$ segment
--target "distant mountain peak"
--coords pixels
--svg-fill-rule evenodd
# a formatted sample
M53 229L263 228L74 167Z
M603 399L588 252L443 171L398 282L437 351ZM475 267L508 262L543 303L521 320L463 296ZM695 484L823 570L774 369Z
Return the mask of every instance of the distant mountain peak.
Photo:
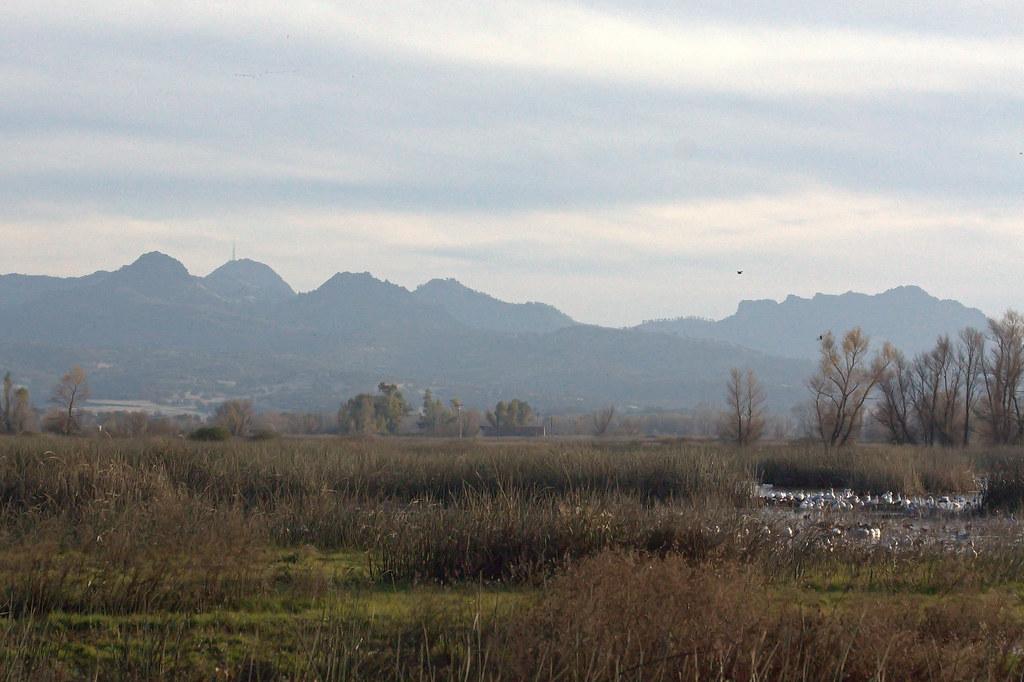
M889 289L881 293L884 294L891 294L896 293L916 295L918 296L934 298L934 297L918 285L901 285Z
M674 320L642 325L648 331L666 331L680 335L721 340L786 357L813 357L817 350L817 338L823 331L831 330L838 335L853 327L860 327L877 342L890 341L910 355L930 347L939 334L953 334L967 326L984 328L987 319L981 311L952 300L940 300L915 284L891 288L875 295L851 291L840 294L816 293L811 299L789 294L781 303L770 299L740 301L735 314L716 322L700 324L684 320Z
M413 292L430 291L443 291L463 295L476 295L488 298L497 301L497 299L489 295L471 288L463 284L458 280L452 277L445 278L434 278L418 286Z
M881 298L912 302L954 302L947 299L941 299L931 294L922 288L916 285L905 285L891 288L879 294Z
M180 261L168 255L158 251L152 251L139 256L135 261L121 268L118 272L147 272L178 276L184 278L190 277L188 270Z
M335 274L313 291L320 292L326 292L334 290L355 288L360 289L400 289L407 290L387 280L379 279L369 272L357 272L342 271Z
M212 272L225 271L239 271L262 270L267 270L274 271L269 266L261 262L247 258L236 258L226 262Z
M233 300L240 300L252 302L270 302L283 300L295 295L294 290L270 267L263 263L249 259L235 259L227 262L212 272L203 279L206 286L223 297Z
M408 290L394 283L376 278L370 272L338 272L317 288L301 296L306 303L320 302L322 304L334 304L374 306L416 306L416 301Z
M533 302L521 303L510 303L473 289L452 278L435 278L417 287L412 294L423 303L443 308L456 319L468 326L491 331L511 333L544 333L575 325L575 321L554 307L547 304Z
M919 285L900 285L875 294L869 294L851 290L841 293L831 293L817 292L809 298L795 294L788 294L781 302L773 299L746 299L739 302L738 307L738 312L745 308L769 306L797 306L811 304L826 304L830 302L855 300L866 301L885 301L892 300L926 302L944 301L929 293Z
M368 271L359 272L345 271L338 271L327 282L336 281L340 282L347 281L359 281L370 282L370 281L383 283L387 281L379 279Z
M181 262L161 252L154 251L142 255L133 262L112 273L102 281L113 286L126 286L149 296L160 295L173 291L179 291L194 284L194 279Z

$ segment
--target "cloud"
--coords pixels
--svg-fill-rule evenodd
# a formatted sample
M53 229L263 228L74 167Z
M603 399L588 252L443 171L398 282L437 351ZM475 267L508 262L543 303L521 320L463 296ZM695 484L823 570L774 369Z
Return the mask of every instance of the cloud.
M919 284L938 296L959 298L993 313L1015 304L1014 293L1002 284L1012 279L1024 252L1018 225L1021 204L995 209L963 206L947 201L917 201L819 188L813 192L629 206L616 210L533 211L514 214L414 213L388 211L296 212L291 210L244 212L214 220L141 220L98 214L76 216L74 232L63 231L69 217L56 215L0 224L10 248L0 255L0 269L75 274L119 265L145 250L163 249L183 259L192 271L203 275L225 260L233 240L240 242L241 254L266 261L301 291L315 288L337 270L368 271L411 288L435 276L455 276L471 286L511 300L545 300L584 321L621 325L669 315L698 314L720 317L732 312L738 300L857 290L873 292L908 283ZM52 246L45 256L33 246L42 241Z
M68 31L84 26L94 31L194 32L260 40L283 35L314 44L351 44L386 55L396 53L439 61L542 71L601 81L642 82L654 85L762 95L774 93L852 94L892 90L935 92L978 91L1019 92L1022 78L1016 65L1024 61L1024 43L1019 35L977 36L925 33L901 25L875 29L867 26L806 25L791 18L785 23L763 19L758 23L736 21L737 16L655 18L640 13L568 3L523 0L513 3L480 3L467 0L432 3L399 0L383 3L366 0L345 2L249 2L226 9L221 5L194 1L168 5L127 2L83 3L84 9L59 12L32 3L16 2L12 13L16 24L60 24Z
M739 299L860 289L872 291L910 282L994 311L1013 303L1024 160L1022 8L937 0L926 12L873 0L830 8L808 1L678 4L667 0L521 3L306 2L186 3L88 2L62 5L15 0L5 5L0 41L0 242L18 246L0 253L0 269L64 273L114 267L153 247L170 251L199 273L221 264L235 238L244 253L268 261L302 290L316 286L336 269L368 270L410 286L436 275L454 275L472 286L516 300L548 299L584 320L622 324L672 314L728 314Z
M203 2L183 5L91 3L48 13L44 5L15 3L0 38L11 47L0 64L0 83L17 97L0 98L0 149L5 155L0 194L7 205L25 198L49 201L108 201L111 209L161 217L238 209L256 200L275 206L441 210L511 210L647 203L685 198L796 190L819 183L864 192L1015 197L1020 194L1021 74L1013 65L1015 39L939 34L908 35L907 25L887 31L796 23L775 30L766 20L740 21L723 12L683 18L573 5L498 5L496 10L451 3L442 11L399 3L355 3L236 6L231 12ZM929 75L852 93L859 76L843 72L847 51L852 59L877 60L862 68L868 78L890 79L913 71L904 56L939 78L974 68L954 89L928 87ZM789 83L804 67L779 61L792 58L829 73L814 88ZM705 32L712 43L705 59L684 59L688 31ZM569 41L551 26L578 26L581 38ZM730 66L729 45L747 66Z

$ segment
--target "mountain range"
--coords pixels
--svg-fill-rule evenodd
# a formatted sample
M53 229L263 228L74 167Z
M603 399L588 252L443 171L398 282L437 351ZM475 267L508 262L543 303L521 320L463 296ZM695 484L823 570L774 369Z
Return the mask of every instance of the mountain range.
M813 358L818 351L818 337L826 331L840 332L858 325L875 339L889 341L909 355L913 355L933 346L939 334L953 334L967 326L985 330L988 318L980 310L967 307L956 301L936 299L917 286L900 286L875 295L851 292L838 295L818 294L809 299L791 295L783 301L757 300L741 302L735 314L718 321L689 317L644 322L636 328L645 331L668 333L684 337L726 341L779 356L797 358Z
M939 301L917 287L903 287L873 296L858 294L741 302L736 314L719 321L685 318L648 322L633 328L615 329L578 323L549 304L505 302L449 279L433 279L412 291L365 273L338 273L313 291L298 293L268 266L251 260L231 260L204 277L193 276L179 261L155 251L120 269L67 278L13 274L0 276L0 365L31 389L40 405L58 376L75 363L88 371L94 397L113 400L143 400L162 405L205 409L229 397L251 397L261 408L332 410L347 397L386 380L403 384L415 403L417 393L427 387L442 398L460 397L468 406L485 407L500 399L523 398L546 412L588 410L601 405L670 408L720 403L729 367L748 366L759 372L774 407L785 408L804 398L803 380L812 370L817 338L825 329L840 331L858 324L878 339L890 339L911 353L929 346L938 334L985 324L985 314L952 301Z

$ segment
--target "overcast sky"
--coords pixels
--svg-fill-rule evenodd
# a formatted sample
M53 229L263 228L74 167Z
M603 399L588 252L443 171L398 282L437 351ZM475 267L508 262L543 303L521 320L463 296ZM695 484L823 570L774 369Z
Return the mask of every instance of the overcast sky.
M202 276L227 259L236 240L239 254L269 263L299 291L314 288L336 271L368 271L408 287L445 275L508 300L545 300L583 321L618 325L683 314L727 316L741 299L885 289L906 283L997 313L1024 300L1024 2L899 2L794 1L680 3L668 0L572 3L347 0L343 2L50 2L6 0L0 8L0 271L66 275L115 268L150 250L167 251Z

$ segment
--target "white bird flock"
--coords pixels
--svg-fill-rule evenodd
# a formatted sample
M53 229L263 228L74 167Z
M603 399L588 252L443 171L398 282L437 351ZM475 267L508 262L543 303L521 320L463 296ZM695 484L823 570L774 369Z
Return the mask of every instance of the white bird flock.
M976 507L978 498L961 495L925 496L904 496L898 493L887 492L880 495L867 494L859 496L849 489L837 491L833 488L826 491L779 491L763 485L759 492L759 497L763 503L770 506L789 507L795 510L842 511L866 511L920 513L938 512L959 513L970 511Z

